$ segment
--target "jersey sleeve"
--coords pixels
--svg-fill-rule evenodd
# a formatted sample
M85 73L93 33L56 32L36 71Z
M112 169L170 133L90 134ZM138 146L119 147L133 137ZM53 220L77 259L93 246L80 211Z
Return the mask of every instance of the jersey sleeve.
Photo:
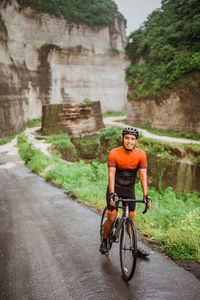
M116 167L116 163L115 152L113 151L114 149L110 151L108 158L108 167Z
M145 152L142 151L140 157L139 165L139 169L147 168L147 158Z

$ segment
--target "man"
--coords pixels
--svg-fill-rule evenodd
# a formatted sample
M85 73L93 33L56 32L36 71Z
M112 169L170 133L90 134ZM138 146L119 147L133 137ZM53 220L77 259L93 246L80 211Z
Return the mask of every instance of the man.
M103 240L102 244L100 246L100 252L103 254L107 254L107 239L112 230L113 223L117 217L118 205L118 201L114 207L114 199L118 200L118 197L126 199L135 199L135 182L138 169L139 171L139 175L143 192L143 198L145 203L146 201L149 209L151 206L151 200L148 195L147 190L147 160L146 155L144 151L140 149L135 147L139 136L139 132L136 128L128 127L123 129L122 134L122 146L117 148L112 149L109 154L108 161L108 186L106 196L108 211L108 216L106 221L104 225ZM129 204L129 211L130 217L133 222L135 210L135 203L131 202ZM145 257L150 254L138 247L137 255L141 257Z

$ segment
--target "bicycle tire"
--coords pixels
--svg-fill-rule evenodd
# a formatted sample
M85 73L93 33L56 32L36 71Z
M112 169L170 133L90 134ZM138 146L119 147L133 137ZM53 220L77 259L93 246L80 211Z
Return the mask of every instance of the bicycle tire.
M101 219L100 228L100 241L102 244L103 238L103 232L104 224L107 219L107 206L106 206L103 211ZM111 250L112 246L112 240L111 235L112 237L112 231L111 233L107 239L107 247L108 251Z
M137 255L137 242L136 231L132 221L130 219L126 219L128 220L123 224L121 231L120 240L120 263L122 274L122 278L123 276L124 280L129 281L131 280L134 274L136 265ZM128 234L131 232L133 234Z

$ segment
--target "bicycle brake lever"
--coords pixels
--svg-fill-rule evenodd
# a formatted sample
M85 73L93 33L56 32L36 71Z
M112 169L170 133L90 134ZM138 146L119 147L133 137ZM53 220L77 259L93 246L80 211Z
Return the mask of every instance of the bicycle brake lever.
M148 206L146 202L145 204L145 208L143 212L141 213L145 214L147 212L148 208Z

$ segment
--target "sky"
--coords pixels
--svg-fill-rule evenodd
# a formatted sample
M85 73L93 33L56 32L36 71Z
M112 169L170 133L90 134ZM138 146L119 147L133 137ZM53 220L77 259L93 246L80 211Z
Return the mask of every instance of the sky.
M149 14L156 9L161 7L161 0L114 0L118 7L118 10L123 14L127 21L126 35L128 36L129 34L139 28L146 19Z

